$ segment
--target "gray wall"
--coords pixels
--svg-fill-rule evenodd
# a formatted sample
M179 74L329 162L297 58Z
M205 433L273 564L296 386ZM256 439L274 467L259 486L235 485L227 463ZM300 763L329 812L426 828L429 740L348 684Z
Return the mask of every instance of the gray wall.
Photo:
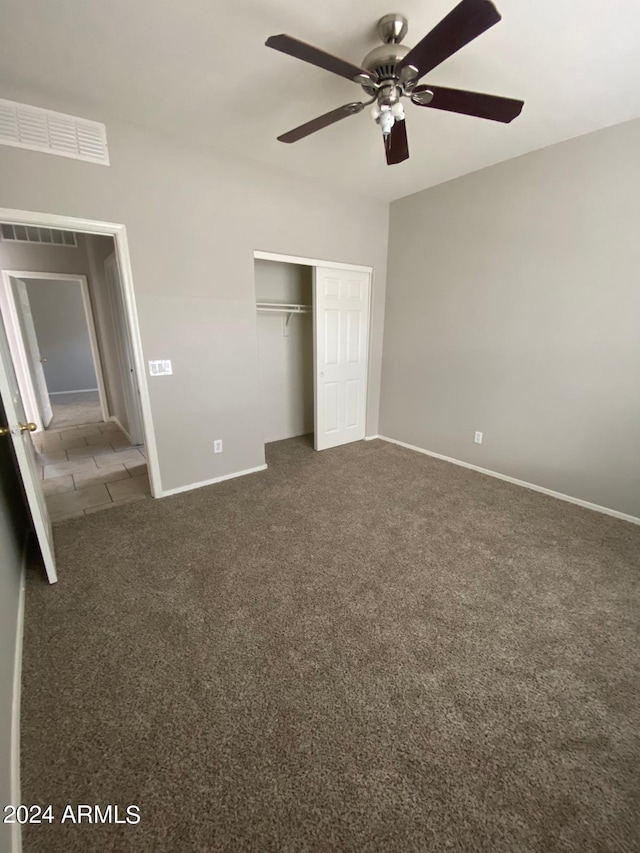
M262 424L265 443L314 432L313 328L311 314L292 315L287 326L287 335L284 334L284 313L259 313L257 317L262 401ZM306 304L311 305L313 270L308 266L257 260L255 264L256 301Z
M149 377L152 412L157 439L163 489L184 486L257 466L264 463L255 300L253 251L260 250L373 266L373 310L366 432L377 433L389 205L283 171L216 153L213 140L198 147L155 135L131 125L107 121L111 166L107 168L59 157L6 147L0 148L0 180L4 207L48 212L127 224L145 360L171 358L174 376ZM2 96L100 120L105 118L75 104L55 99L31 98L28 93L4 86ZM213 438L224 439L224 454L213 455Z
M638 517L640 513L640 213L640 121L633 121L544 149L400 200L391 205L388 284L380 428L384 435ZM483 445L473 444L474 430L484 431Z
M98 388L80 283L75 281L36 279L23 279L26 286L41 357L47 359L43 366L49 393L65 392Z
M22 551L28 526L27 516L20 485L16 472L10 437L0 437L0 802L2 806L12 802L11 781L11 753L12 711L15 653L17 638L17 620L21 577ZM0 823L0 853L8 853L11 849L11 827ZM6 427L7 423L2 405L0 400L0 425Z
M12 243L0 239L0 269L37 272L88 274L88 263L84 245L80 240L78 247L48 246L26 243ZM0 163L0 175L5 181L5 171Z
M103 374L108 410L111 416L115 416L125 430L129 430L119 355L119 345L115 327L114 296L110 291L110 286L105 274L104 262L115 250L113 237L86 235L80 238L86 249L89 268L89 289Z

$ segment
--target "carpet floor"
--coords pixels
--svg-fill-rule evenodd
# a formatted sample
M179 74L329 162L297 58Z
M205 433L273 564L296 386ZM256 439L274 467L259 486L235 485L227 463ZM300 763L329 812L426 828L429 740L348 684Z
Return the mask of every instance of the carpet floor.
M53 418L48 429L57 430L65 427L103 421L103 416L99 399L99 393L95 392L74 392L52 395L50 399L53 412Z
M24 853L267 853L395 853L435 851L618 853L640 850L640 528L377 440L314 453L305 437L268 446L268 471L157 501L146 501L61 523L56 530L60 582L49 588L32 567L27 582L22 712L22 802L53 805L54 823L24 827ZM139 806L138 825L78 825L59 821L66 803L97 805Z

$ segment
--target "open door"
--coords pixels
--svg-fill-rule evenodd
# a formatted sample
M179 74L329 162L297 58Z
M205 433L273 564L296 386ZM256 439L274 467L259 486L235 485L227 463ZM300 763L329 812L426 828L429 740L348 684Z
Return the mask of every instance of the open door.
M8 428L0 437L0 441L12 441L34 528L41 551L48 580L51 584L57 581L52 529L40 483L41 477L34 448L29 433L35 425L27 423L7 340L4 325L0 321L0 393L7 418Z
M370 284L370 273L330 268L315 267L313 293L314 300L315 406L315 449L320 450L363 439L365 434Z
M130 440L133 445L140 445L144 443L144 436L141 412L140 396L135 372L132 346L117 262L115 252L104 260L105 275L109 291L119 343L118 349L126 412L128 422L127 427Z
M19 323L21 330L30 373L43 428L48 427L52 419L53 415L43 364L36 333L26 283L19 279L12 279L12 285Z

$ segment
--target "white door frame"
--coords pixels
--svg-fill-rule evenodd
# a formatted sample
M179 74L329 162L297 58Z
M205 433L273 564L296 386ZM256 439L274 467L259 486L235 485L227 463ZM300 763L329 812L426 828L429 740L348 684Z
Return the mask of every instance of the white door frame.
M121 430L129 439L132 444L140 444L144 441L140 405L140 396L135 385L135 377L131 377L131 367L133 363L133 354L130 340L125 328L121 327L127 322L124 315L125 307L114 291L120 287L113 284L114 276L109 273L110 266L115 270L115 280L120 278L117 255L115 250L103 260L103 265L111 310L114 321L117 339L116 343L118 351L118 364L124 395L124 400L127 423L127 429L113 416Z
M374 298L372 283L373 267L369 266L295 256L259 250L254 250L253 255L254 260L263 260L307 266L315 268L327 268L358 272L368 273L369 301L368 334L367 339L367 356L365 389L366 393L365 406L366 411L369 395L369 384L371 373L370 369L372 326L372 317ZM315 341L314 344L314 400L316 395L316 371L315 366L316 354ZM366 413L365 416L365 434L367 433L366 426ZM315 429L315 411L314 413L314 431Z
M14 358L17 354L21 368L27 357L17 317L17 308L9 278L25 279L70 281L77 282L80 287L94 365L103 420L108 421L110 416L106 401L106 394L101 362L97 342L94 319L90 299L87 277L80 274L52 273L25 271L1 270L5 295L0 307L9 309L5 318L5 326ZM25 383L25 388L21 388L25 404L30 406L36 396L32 385L30 373L28 372L23 376L18 376L20 384ZM26 414L29 419L38 422L38 418L34 417L37 408L31 412L27 410ZM9 330L10 323L14 325L13 329Z
M344 270L364 272L372 275L373 271L373 267L340 262L294 256L284 254L255 250L253 254L255 260L264 260L316 267L333 268Z
M126 228L124 224L78 218L74 217L4 208L0 208L0 220L13 224L54 228L81 233L111 236L114 240L120 273L120 280L130 337L132 344L136 377L140 392L142 416L151 492L154 497L161 497L163 493L161 481L156 439L155 434L137 311Z

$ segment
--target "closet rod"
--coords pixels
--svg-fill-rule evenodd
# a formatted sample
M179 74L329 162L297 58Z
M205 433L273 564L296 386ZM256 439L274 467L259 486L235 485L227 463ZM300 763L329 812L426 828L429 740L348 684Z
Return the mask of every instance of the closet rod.
M263 312L298 313L307 313L312 310L312 306L308 305L291 303L257 303L257 311Z
M256 305L258 313L279 313L283 314L283 335L289 336L289 324L293 315L297 314L312 313L312 305L307 305L295 303L268 303L258 302Z

